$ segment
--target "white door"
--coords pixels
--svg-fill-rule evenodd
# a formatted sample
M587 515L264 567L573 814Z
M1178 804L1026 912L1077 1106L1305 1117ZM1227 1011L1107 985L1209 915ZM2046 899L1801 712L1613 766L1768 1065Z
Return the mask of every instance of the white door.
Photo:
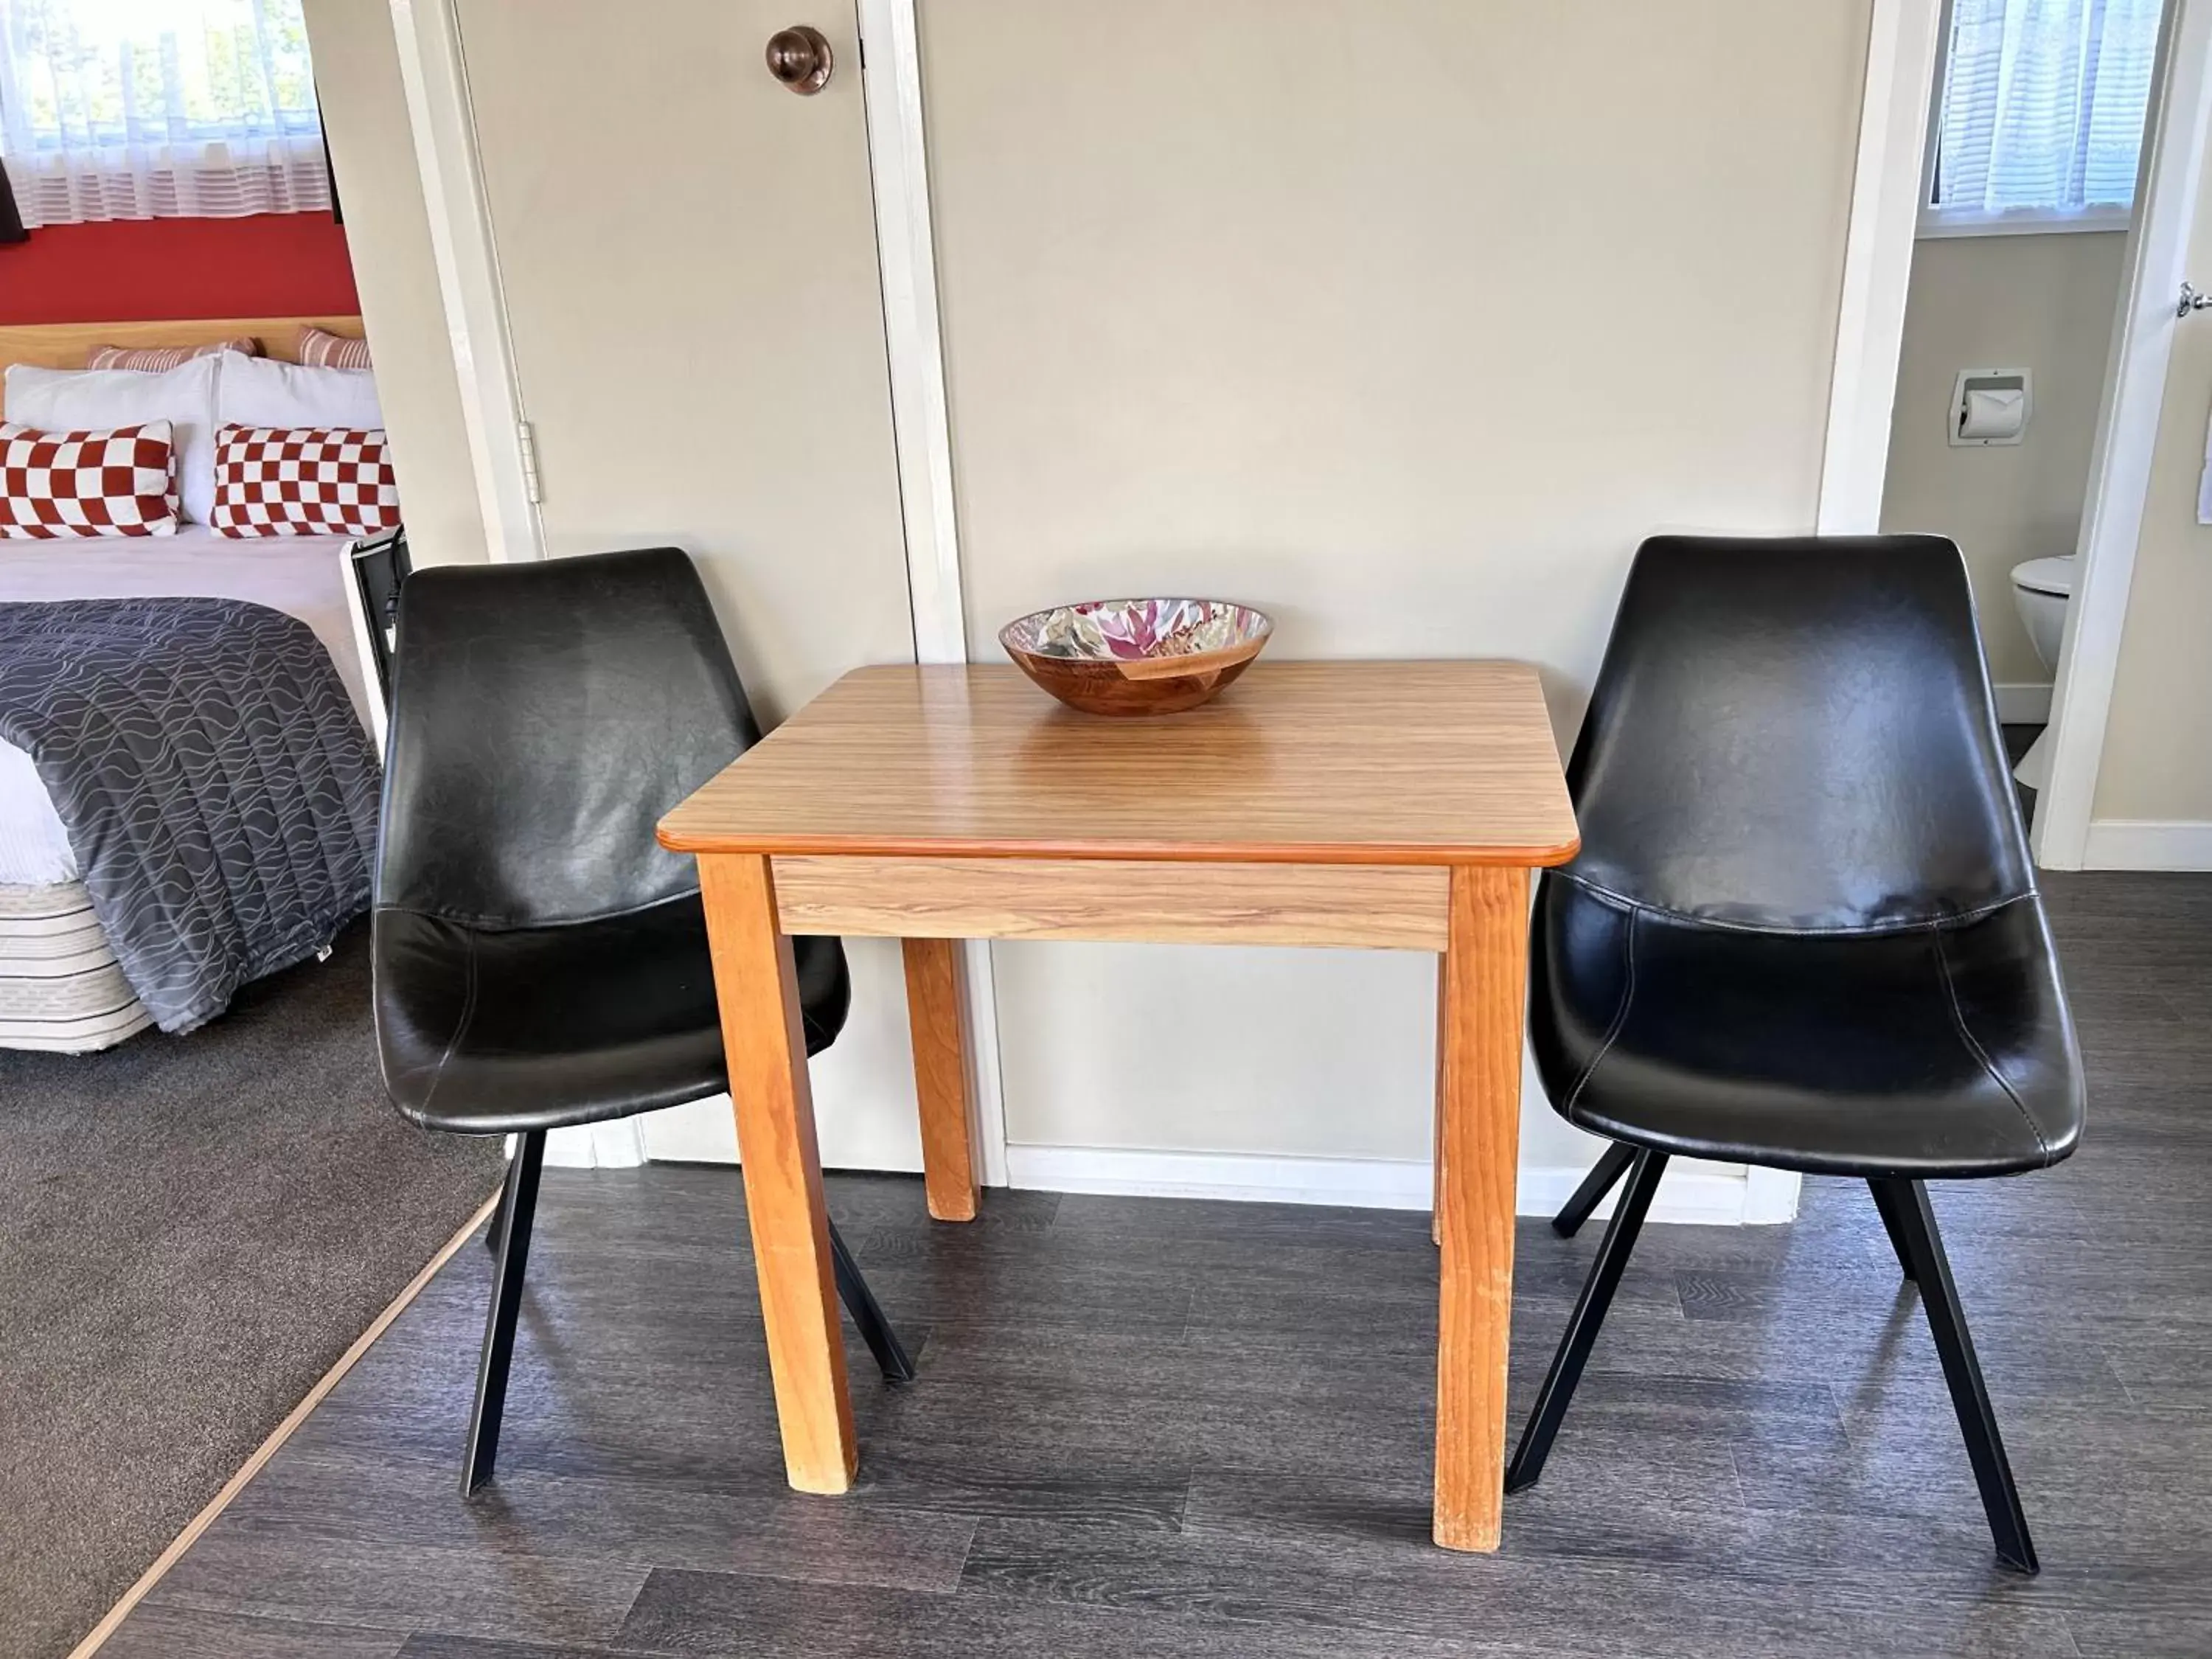
M546 540L551 556L664 544L684 546L700 562L762 723L772 726L854 665L913 659L854 12L827 0L804 18L828 39L835 68L818 94L799 96L771 77L763 58L769 37L795 21L791 0L459 0L460 33L524 410L537 445ZM849 945L855 1000L844 1035L812 1067L824 1164L843 1167L920 1168L897 947L870 939ZM647 1150L656 1158L735 1158L727 1104L702 1103L646 1121Z

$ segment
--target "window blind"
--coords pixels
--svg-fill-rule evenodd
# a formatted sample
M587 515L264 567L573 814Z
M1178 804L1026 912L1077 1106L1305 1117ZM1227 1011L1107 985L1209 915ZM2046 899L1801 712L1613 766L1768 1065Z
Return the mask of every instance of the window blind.
M26 225L173 216L221 217L330 208L329 185L300 0L0 0L0 152Z
M1940 105L1936 173L1931 204L1936 210L1972 214L2066 213L2130 207L2155 56L2162 0L1955 0Z

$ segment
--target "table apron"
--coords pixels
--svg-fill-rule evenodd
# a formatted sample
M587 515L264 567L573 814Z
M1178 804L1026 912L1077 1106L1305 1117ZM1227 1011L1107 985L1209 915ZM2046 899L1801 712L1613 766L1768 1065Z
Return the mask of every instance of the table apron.
M771 860L781 927L788 934L1330 946L1442 951L1447 944L1449 871L1442 866L1273 864L1063 859L955 858L793 854Z

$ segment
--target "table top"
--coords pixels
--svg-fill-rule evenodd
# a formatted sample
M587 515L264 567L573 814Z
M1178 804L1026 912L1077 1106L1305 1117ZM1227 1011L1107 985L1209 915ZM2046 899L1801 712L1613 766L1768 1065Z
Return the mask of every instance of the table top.
M1577 831L1535 670L1525 664L1494 661L1259 663L1207 706L1174 715L1115 720L1066 710L1010 665L865 667L847 675L662 819L659 839L675 851L1369 864L1561 864L1577 851Z

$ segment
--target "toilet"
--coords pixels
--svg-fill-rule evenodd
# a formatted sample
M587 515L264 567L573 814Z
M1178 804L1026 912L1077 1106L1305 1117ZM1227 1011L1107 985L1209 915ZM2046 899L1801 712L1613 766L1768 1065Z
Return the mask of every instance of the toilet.
M2075 555L2035 558L2014 567L2010 572L2019 612L2037 652L2047 669L2057 669L2066 612L2072 591Z
M2016 566L2010 571L2018 611L2036 651L2046 668L2055 672L2060 653L2067 611L2072 592L2076 557L2069 555L2033 559ZM2039 735L2014 771L2017 781L2029 787L2040 790L2048 782L2048 732Z

